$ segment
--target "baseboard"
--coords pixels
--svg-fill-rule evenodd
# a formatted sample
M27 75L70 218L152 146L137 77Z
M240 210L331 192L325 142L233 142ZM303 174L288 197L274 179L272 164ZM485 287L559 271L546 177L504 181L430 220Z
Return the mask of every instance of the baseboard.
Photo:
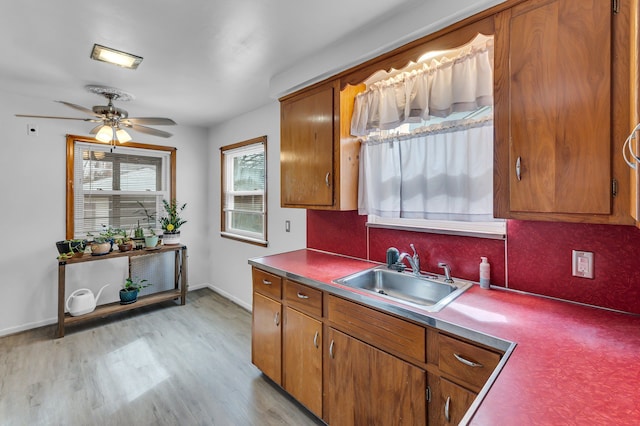
M19 325L14 327L10 327L2 330L0 330L0 337L2 337L30 330L55 324L57 324L57 317L54 318L46 319L40 321Z
M206 285L201 285L196 288L189 285L189 290L195 290L201 288L207 287L213 291L228 299L234 303L238 305L244 309L250 312L252 311L252 306L243 301L239 299L235 296L211 284L204 284Z

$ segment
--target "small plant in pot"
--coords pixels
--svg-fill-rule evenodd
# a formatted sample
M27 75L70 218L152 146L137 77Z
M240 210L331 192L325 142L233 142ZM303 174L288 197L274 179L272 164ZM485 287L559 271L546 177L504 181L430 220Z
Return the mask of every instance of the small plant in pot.
M188 222L180 217L180 213L185 209L186 203L179 205L175 199L168 201L163 199L163 204L165 215L160 218L160 223L163 230L163 242L165 245L172 244L180 244L180 233L179 229L183 224Z
M123 286L119 293L120 299L120 304L129 304L133 303L137 301L139 291L142 289L152 285L145 279L139 280L141 279L128 277L123 284Z
M120 252L124 252L132 250L134 246L134 242L133 241L126 230L119 228L115 230L115 244L117 244Z
M63 240L56 242L56 246L59 253L58 259L64 260L73 257L78 257L83 255L87 244L87 240L83 239L71 239L69 240Z

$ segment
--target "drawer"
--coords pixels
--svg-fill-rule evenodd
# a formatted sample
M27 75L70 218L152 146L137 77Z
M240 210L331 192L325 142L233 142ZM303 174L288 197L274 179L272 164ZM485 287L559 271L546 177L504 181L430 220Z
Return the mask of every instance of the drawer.
M253 267L252 273L253 279L253 290L260 293L273 298L281 299L282 295L282 278L278 276Z
M396 354L400 354L421 362L425 362L426 350L426 332L423 327L381 312L334 296L330 295L327 297L328 309L328 319L331 325L349 335L380 349Z
M483 386L499 362L502 355L497 353L456 339L445 335L440 334L438 338L439 345L439 368L441 372L464 381L479 388Z
M284 298L288 304L308 313L317 316L322 316L322 291L290 280L285 280L284 287Z

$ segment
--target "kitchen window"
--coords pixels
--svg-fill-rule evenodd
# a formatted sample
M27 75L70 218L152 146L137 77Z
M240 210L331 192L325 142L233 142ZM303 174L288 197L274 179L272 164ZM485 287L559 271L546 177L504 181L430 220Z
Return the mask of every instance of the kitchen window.
M158 229L158 214L162 208L162 199L175 199L175 166L176 148L169 147L131 143L126 146L113 147L88 138L69 136L67 142L67 238L84 238L89 234L97 235L106 227L119 228L131 233L138 225L146 229Z
M430 54L402 70L376 73L365 82L366 90L356 96L351 126L351 134L361 137L358 209L360 214L368 214L368 226L420 229L427 231L475 235L501 238L504 234L505 222L493 219L493 38L479 35L473 41L458 49Z
M264 246L268 246L267 235L266 186L266 150L267 136L263 136L228 146L221 147L221 193L222 197L221 208L221 236Z

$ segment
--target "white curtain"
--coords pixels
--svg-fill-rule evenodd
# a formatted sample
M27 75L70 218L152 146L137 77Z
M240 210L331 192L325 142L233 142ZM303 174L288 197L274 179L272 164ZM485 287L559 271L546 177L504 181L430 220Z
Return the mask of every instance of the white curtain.
M403 123L412 123L428 120L429 116L445 117L453 112L472 111L483 106L491 106L493 102L493 81L491 59L492 45L490 41L479 47L474 46L458 51L453 59L442 57L438 60L434 59L429 63L418 64L390 78L370 84L365 92L356 95L351 125L351 133L356 136L365 136L374 131L392 129Z
M493 127L491 118L461 125L454 123L446 124L435 130L424 131L404 136L364 141L361 146L359 190L359 214L374 214L381 217L476 221L493 221Z

